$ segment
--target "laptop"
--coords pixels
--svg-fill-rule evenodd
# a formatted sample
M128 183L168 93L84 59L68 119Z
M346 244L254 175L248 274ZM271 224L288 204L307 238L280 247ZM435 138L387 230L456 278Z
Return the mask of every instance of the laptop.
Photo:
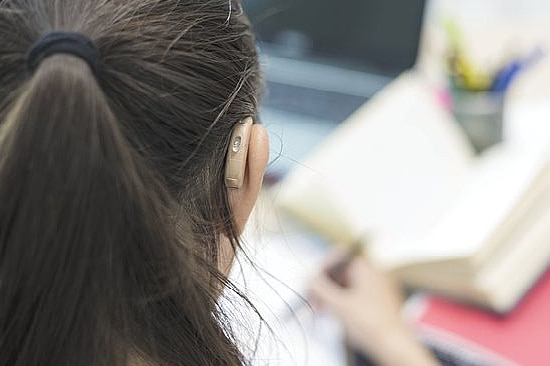
M267 170L267 179L278 180L337 126L378 91L404 71L413 67L416 63L426 9L426 0L243 0L244 9L250 19L257 38L262 65L266 80L266 91L259 114L271 136L271 161Z

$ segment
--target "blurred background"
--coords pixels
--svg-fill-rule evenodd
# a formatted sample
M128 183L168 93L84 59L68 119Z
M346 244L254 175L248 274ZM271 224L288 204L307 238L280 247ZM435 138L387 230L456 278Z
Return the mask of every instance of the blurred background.
M410 70L417 71L436 90L449 91L449 51L459 37L462 51L476 76L493 74L514 60L519 60L535 52L543 56L519 74L505 91L504 134L528 145L536 142L550 144L550 61L545 56L550 50L550 1L543 0L243 0L244 9L250 18L256 34L267 84L259 117L270 133L271 155L265 182L270 186L282 179L289 170L302 164L303 159L341 123L401 74ZM245 261L235 268L234 277L237 283L243 282L251 299L270 322L273 333L264 329L262 341L255 344L256 334L247 334L251 343L259 350L255 364L343 366L349 364L342 343L341 328L331 319L301 319L281 320L280 315L303 293L308 277L317 270L326 253L326 248L318 237L281 223L280 218L270 216L273 196L259 202L257 218L248 227L249 252L262 271L247 267Z

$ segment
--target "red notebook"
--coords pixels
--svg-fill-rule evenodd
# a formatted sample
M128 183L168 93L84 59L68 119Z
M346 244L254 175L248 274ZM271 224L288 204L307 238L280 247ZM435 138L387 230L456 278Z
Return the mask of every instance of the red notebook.
M411 318L423 341L438 352L446 353L445 357L457 358L448 364L457 365L497 365L550 366L550 270L548 270L511 312L506 315L499 315L433 295L425 295L415 296L408 301L405 314Z

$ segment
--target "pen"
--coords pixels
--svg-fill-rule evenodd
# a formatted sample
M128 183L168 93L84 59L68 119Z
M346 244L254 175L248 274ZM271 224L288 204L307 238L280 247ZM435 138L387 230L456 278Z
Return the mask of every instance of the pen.
M463 42L463 38L458 24L451 18L444 19L443 25L446 32L450 47L447 59L447 65L450 76L449 80L453 89L459 90L480 91L488 90L491 85L492 80L489 74L480 70L466 57Z
M541 49L537 48L528 56L524 58L519 60L515 60L505 66L499 71L497 73L492 84L491 89L493 91L502 92L506 91L509 86L517 75L523 70L534 62L538 60L543 54Z
M363 245L363 240L359 239L353 242L350 246L346 253L335 263L326 270L327 276L336 283L341 286L345 285L342 277L347 267L356 257L362 253Z

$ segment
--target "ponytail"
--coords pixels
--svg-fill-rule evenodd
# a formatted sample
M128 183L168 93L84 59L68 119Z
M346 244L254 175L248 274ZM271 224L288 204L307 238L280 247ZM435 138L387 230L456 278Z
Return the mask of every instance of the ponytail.
M175 222L171 200L126 140L90 67L79 58L60 54L45 59L24 85L2 124L0 137L0 364L121 365L139 357L164 364L233 365L242 363L241 357L212 315L216 296L208 287L204 269L198 265L192 251L177 240L176 229L185 231L185 222ZM207 340L216 338L225 340L208 348Z

